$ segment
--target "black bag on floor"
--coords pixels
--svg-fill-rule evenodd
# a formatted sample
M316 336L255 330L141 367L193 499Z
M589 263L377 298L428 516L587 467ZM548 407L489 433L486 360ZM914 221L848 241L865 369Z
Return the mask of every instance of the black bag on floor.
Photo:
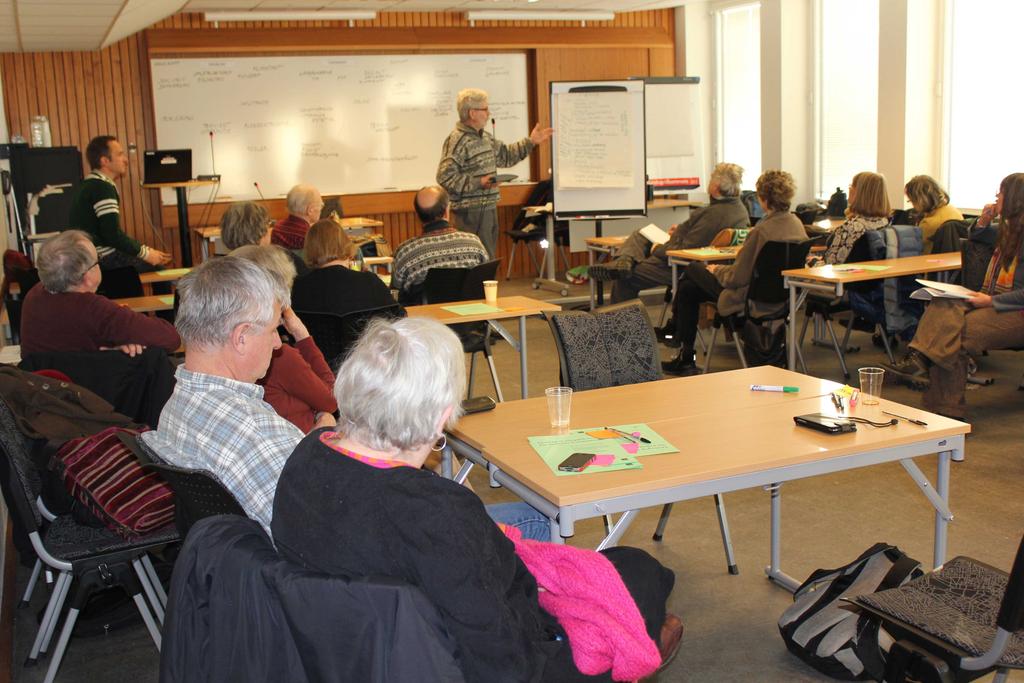
M816 669L832 677L845 680L882 680L885 668L885 654L879 646L880 625L878 620L840 599L894 588L922 575L919 562L892 545L877 542L851 563L834 569L818 569L794 592L794 604L785 611L778 622L781 635L790 651Z

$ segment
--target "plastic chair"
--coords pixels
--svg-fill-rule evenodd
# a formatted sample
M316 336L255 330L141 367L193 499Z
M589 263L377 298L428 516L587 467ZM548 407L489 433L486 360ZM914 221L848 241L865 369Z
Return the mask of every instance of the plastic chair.
M500 260L492 260L468 269L464 268L429 268L422 290L423 304L433 304L479 299L484 299L483 281L495 279ZM485 357L499 402L504 400L493 359L492 352L491 324L484 322L451 325L452 330L458 335L463 346L464 352L471 354L470 369L467 386L467 398L471 397L474 384L476 361L476 354L481 353Z
M1010 575L969 557L956 557L937 570L897 588L852 598L852 602L881 620L883 625L896 640L889 652L885 678L888 683L900 683L906 680L945 682L973 680L996 670L995 682L1005 681L1010 669L1024 669L1024 539L1022 537Z
M7 504L24 526L41 566L58 571L58 577L25 665L32 667L47 650L73 584L75 588L63 626L44 680L49 683L54 680L79 614L95 590L119 584L131 596L158 650L162 647L158 622L162 624L167 597L146 552L181 540L177 530L170 526L132 541L123 539L110 531L81 525L69 515L53 516L35 502L42 491L42 483L31 456L31 441L18 431L13 415L5 402L0 399L0 465L9 473L3 493ZM40 571L34 571L29 586L37 580Z
M769 241L764 244L756 258L743 312L727 316L715 315L711 340L705 358L703 372L707 373L720 328L724 325L731 332L742 366L748 367L739 333L745 320L750 320L762 326L777 321L783 321L789 316L788 303L788 291L784 285L783 270L803 267L813 240L807 240L802 242L789 242ZM769 315L755 316L750 314L751 303L777 307L777 311Z
M404 308L398 304L356 311L340 315L328 312L296 311L296 315L302 320L330 367L336 371L347 355L349 350L359 338L369 321L377 317L385 317L389 319L404 317Z
M562 382L577 391L663 380L657 338L645 308L639 301L634 300L597 309L593 312L579 311L562 311L544 314L552 331L559 357ZM739 574L733 552L723 498L719 493L714 496L729 573ZM674 503L666 503L663 508L653 539L661 542ZM610 529L610 519L606 516L606 529Z

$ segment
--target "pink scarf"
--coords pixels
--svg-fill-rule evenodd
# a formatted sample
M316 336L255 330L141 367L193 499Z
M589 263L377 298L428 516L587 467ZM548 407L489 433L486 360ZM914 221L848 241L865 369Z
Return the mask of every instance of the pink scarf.
M580 672L587 675L598 675L611 669L613 679L619 681L635 680L651 674L660 666L661 657L657 646L648 634L636 604L611 562L598 552L564 545L522 539L520 531L512 526L499 525L513 542L517 554L540 586L539 603L543 609L555 617L569 638L574 662Z

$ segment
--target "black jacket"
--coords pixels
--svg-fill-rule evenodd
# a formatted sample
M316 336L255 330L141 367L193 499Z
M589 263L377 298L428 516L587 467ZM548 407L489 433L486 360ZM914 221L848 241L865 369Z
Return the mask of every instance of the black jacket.
M334 681L386 682L463 681L453 657L454 646L441 625L439 615L418 590L395 580L364 580L333 577L301 569L279 557L258 522L233 515L205 518L192 527L175 565L163 634L160 671L161 683L216 681L275 682Z

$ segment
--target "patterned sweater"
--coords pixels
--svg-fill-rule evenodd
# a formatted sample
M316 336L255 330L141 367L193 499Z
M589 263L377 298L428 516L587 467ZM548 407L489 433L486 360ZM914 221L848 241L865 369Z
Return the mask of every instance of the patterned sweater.
M484 188L480 184L480 177L495 172L497 167L510 167L527 157L534 145L527 137L508 146L483 130L478 131L460 121L443 144L442 157L437 170L437 182L449 192L452 210L483 206L496 206L499 199L499 187Z
M393 288L406 292L417 287L423 283L430 268L470 268L488 260L488 255L480 240L476 235L458 231L442 219L425 225L424 234L410 239L400 245L394 255L393 272L391 284Z
M73 196L69 218L69 225L89 233L100 257L119 251L141 258L145 258L148 248L126 234L120 227L119 196L115 183L97 171L93 171L83 181Z
M809 266L824 265L833 265L845 263L855 243L869 230L876 230L886 227L889 223L889 217L879 217L875 218L851 215L847 220L834 230L829 239L827 249L819 256L810 258L808 262Z

